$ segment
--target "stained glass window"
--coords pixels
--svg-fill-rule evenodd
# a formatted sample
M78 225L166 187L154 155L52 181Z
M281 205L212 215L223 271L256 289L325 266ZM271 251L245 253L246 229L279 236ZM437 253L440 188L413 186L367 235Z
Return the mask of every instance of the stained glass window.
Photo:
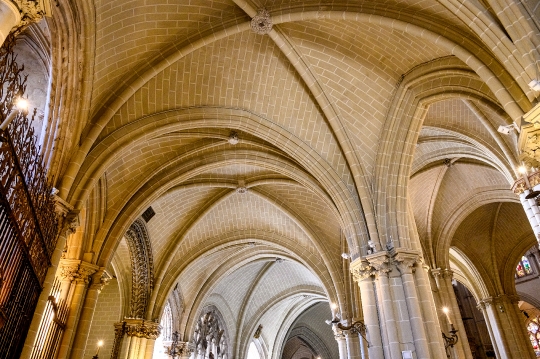
M521 260L518 264L516 268L516 277L520 278L533 273L532 269L528 260L526 256L523 256Z
M528 323L527 328L529 334L529 338L533 347L533 349L537 357L540 357L540 332L539 317L537 317L533 319Z

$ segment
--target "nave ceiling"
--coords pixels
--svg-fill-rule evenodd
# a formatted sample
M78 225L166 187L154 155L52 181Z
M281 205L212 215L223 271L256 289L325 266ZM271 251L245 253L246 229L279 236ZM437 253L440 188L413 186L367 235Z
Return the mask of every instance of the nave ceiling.
M128 315L132 268L125 232L151 206L156 215L146 223L152 251L155 284L144 319L158 319L175 285L182 294L184 305L179 330L187 341L205 305L218 307L226 320L231 338L248 336L264 321L263 337L270 349L282 345L288 332L280 323L292 324L304 310L325 301L338 303L342 314L355 315L346 260L340 254L349 252L353 259L366 255L370 239L378 250L390 245L423 251L424 263L432 268L453 267L466 282L471 280L463 271L478 272L488 294L511 290L515 261L535 242L517 198L510 190L519 164L516 133L501 135L496 127L513 123L532 107L538 95L526 86L534 74L538 31L533 20L512 28L493 1L346 1L143 1L75 1L67 11L65 0L56 13L75 17L78 28L62 17L47 18L55 55L64 40L78 35L77 54L63 54L71 67L77 62L80 71L64 71L53 64L52 71L68 77L52 85L59 92L55 101L69 107L58 134L64 145L49 158L59 195L81 212L81 231L68 242L67 254L106 267L116 275L122 299L121 315ZM263 5L269 10L274 27L264 36L250 30L250 20ZM76 92L59 96L67 80L80 84ZM239 358L247 349L247 341L230 348ZM474 239L490 246L469 247L468 240L482 223ZM501 275L501 284L490 281L493 270ZM473 266L459 266L458 258L467 258Z

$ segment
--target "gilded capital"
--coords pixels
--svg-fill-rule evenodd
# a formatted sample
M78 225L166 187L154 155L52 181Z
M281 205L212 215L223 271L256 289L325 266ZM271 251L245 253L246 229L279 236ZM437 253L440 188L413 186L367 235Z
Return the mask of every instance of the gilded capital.
M126 318L126 331L125 331L128 336L155 340L159 337L162 328L159 323L138 319Z

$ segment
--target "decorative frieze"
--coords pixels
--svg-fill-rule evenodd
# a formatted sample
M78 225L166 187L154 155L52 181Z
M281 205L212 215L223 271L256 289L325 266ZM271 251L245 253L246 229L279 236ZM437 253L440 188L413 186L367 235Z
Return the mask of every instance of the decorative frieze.
M158 338L161 332L162 328L160 324L156 322L146 321L141 319L125 318L125 334L131 337L144 338L154 340ZM117 326L115 324L115 331Z
M522 126L518 142L520 153L520 161L524 162L529 167L533 167L537 168L540 167L540 104L537 104L536 106L523 116L524 123L530 123Z

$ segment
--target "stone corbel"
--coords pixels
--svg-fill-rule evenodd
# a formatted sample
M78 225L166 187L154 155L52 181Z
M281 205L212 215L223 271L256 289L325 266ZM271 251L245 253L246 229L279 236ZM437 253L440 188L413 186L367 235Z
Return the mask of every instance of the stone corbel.
M55 205L55 210L57 215L60 234L65 233L66 236L73 234L80 225L78 214L79 212L74 207L57 195L53 194Z

